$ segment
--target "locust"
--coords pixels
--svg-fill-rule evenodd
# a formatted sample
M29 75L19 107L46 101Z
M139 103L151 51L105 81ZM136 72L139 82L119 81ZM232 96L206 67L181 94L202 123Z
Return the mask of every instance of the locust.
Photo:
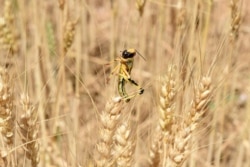
M131 72L133 68L134 60L134 58L136 55L137 52L145 61L145 58L135 49L125 49L119 57L120 58L114 60L119 62L119 63L114 69L111 73L113 76L114 74L118 75L118 92L121 97L126 101L124 102L128 102L134 97L138 94L140 95L143 94L144 90L138 83L131 78ZM135 86L137 87L137 89L136 93L130 94L127 93L125 87L126 83L130 83Z

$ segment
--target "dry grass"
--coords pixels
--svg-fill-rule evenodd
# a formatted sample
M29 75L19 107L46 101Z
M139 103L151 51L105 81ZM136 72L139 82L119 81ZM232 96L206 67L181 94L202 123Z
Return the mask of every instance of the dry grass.
M60 0L56 1L32 1L0 0L0 84L0 167L26 166L33 167L78 166L76 167L111 166L160 167L187 166L192 167L196 166L213 167L239 166L246 167L250 165L250 135L249 131L250 113L249 103L250 81L250 51L249 2L245 0L190 1L182 0L175 1L151 0L71 1ZM116 64L104 65L115 59L126 48L134 48L147 58L146 62L137 55L134 59L134 66L130 76L145 89L144 94L134 97L129 103L125 103L117 94L117 77L109 78L110 72ZM126 88L128 94L135 92L136 88L127 83Z

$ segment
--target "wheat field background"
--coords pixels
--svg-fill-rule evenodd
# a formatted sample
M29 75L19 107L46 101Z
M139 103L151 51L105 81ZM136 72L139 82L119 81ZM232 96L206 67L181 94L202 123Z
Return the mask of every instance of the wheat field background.
M249 106L250 78L250 16L250 2L246 0L129 0L104 1L98 0L51 0L38 1L34 0L0 0L0 142L0 167L7 167L114 167L175 167L179 166L194 167L250 167L250 110ZM130 76L145 89L144 94L135 96L128 104L120 98L117 89L117 75L109 75L116 64L112 61L120 56L122 51L129 48L134 48L145 57L146 62L137 54L134 58L134 66ZM126 89L130 93L138 90L127 82Z

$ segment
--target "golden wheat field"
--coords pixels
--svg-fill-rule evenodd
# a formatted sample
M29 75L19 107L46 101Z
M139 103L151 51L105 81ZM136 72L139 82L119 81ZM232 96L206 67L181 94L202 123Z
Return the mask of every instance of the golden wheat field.
M250 161L250 60L250 2L246 0L114 0L107 1L96 0L0 0L0 147L0 167L250 167Z

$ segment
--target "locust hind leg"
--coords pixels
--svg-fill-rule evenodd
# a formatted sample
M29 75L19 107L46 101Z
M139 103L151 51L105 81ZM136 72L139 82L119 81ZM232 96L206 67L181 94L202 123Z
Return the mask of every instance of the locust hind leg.
M144 89L139 86L134 80L130 79L125 80L123 77L120 81L119 79L119 90L118 88L120 96L123 97L123 100L124 98L125 102L129 102L130 100L131 99L139 94L139 95L143 94L144 90ZM128 95L125 90L125 82L128 81L132 84L138 87L139 87L139 92L136 92L132 94Z
M144 89L140 86L133 80L129 78L128 81L132 84L138 87L139 91L140 96L142 93L143 95Z

